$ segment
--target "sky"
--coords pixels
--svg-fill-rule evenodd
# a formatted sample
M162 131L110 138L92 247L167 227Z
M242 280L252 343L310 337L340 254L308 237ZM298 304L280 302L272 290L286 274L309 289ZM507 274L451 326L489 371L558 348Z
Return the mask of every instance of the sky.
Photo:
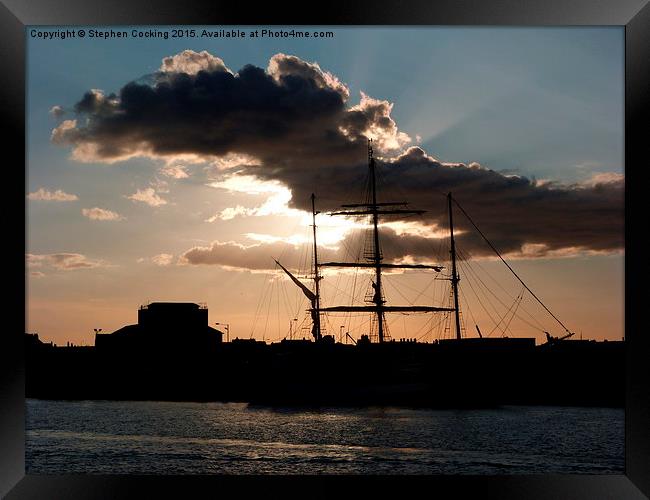
M27 30L27 182L26 329L46 341L92 345L95 327L108 332L136 322L138 306L153 301L207 302L210 323L229 323L231 337L276 341L289 335L308 337L307 301L274 264L275 257L303 279L309 274L310 193L317 195L319 250L325 260L355 259L363 253L364 221L326 215L344 203L362 202L367 171L366 138L372 138L380 176L380 201L409 201L412 207L427 210L423 218L390 219L380 228L385 261L445 264L442 273L404 271L387 276L384 292L390 303L447 305L449 298L446 195L449 191L530 288L568 328L585 338L619 340L624 334L623 161L624 41L622 28L496 28L464 27L392 28L298 28L307 31L333 31L332 38L248 37L257 27L241 27L245 38L141 38L131 36L132 27L113 27L130 35L124 39L86 37L44 39ZM461 275L460 290L464 335L476 336L476 324L484 335L533 336L541 341L546 330L557 336L565 332L499 262L456 207L454 211ZM362 303L370 285L369 274L326 270L323 282L323 305ZM451 335L444 316L400 316L389 319L390 336L431 340ZM367 334L368 317L327 317L327 334Z

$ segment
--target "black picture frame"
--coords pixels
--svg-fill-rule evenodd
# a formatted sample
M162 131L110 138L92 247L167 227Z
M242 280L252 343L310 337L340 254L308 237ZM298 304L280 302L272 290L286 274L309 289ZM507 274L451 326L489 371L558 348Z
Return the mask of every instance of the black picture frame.
M10 321L0 335L0 496L10 499L37 498L186 498L196 496L251 495L330 497L364 489L363 496L380 493L392 496L423 492L428 495L457 498L606 499L643 498L650 493L650 392L642 374L647 373L648 335L640 326L645 299L641 293L647 262L642 261L643 248L638 230L645 227L640 195L646 138L643 125L648 116L650 89L650 7L647 0L449 0L430 2L425 0L393 1L381 0L323 4L322 10L312 6L268 3L253 6L243 2L148 0L2 0L0 7L0 55L5 69L0 74L0 89L5 145L11 150L13 161L5 159L5 175L15 172L2 198L5 220L12 219L16 228L5 241L13 240L5 267L12 272L4 304ZM338 476L316 477L168 476L93 476L71 475L43 476L25 475L24 333L25 279L25 225L18 207L25 206L25 177L17 173L25 158L25 25L100 25L166 24L315 25L507 25L530 26L610 25L625 26L625 103L626 247L625 266L626 304L625 308L627 356L625 424L625 475L454 476L362 477Z

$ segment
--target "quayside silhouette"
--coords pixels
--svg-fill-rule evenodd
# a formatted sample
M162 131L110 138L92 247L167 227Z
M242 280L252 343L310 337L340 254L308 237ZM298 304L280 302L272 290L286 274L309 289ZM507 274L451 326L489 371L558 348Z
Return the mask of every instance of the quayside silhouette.
M272 344L252 339L225 339L222 331L209 327L207 304L154 302L139 307L137 324L126 326L110 334L96 332L94 346L57 346L41 342L37 334L25 334L27 398L207 401L242 401L269 405L350 406L386 405L420 407L478 407L502 405L574 405L623 407L624 403L625 341L574 340L574 335L517 274L449 192L446 197L449 232L449 255L448 264L387 263L382 255L380 221L389 216L421 215L424 211L411 209L406 202L378 201L377 175L371 140L368 143L368 189L363 203L348 204L329 215L366 218L370 224L363 251L356 260L321 262L318 254L315 195L311 195L312 229L311 287L277 259L278 268L308 301L309 339L294 340L294 335ZM470 335L461 313L459 258L454 235L454 206L466 218L523 288L501 319L502 337L485 336L476 322L476 336ZM439 280L450 283L447 303L393 305L384 294L384 272L400 269L434 273ZM372 272L362 304L325 304L321 292L322 270L329 268L358 269ZM545 330L545 342L536 346L536 338L520 338L505 335L526 291L555 322L561 333L556 336ZM387 314L441 314L440 324L451 337L422 342L415 338L395 340L391 336ZM326 331L326 317L338 314L369 315L365 333L340 335L338 340Z

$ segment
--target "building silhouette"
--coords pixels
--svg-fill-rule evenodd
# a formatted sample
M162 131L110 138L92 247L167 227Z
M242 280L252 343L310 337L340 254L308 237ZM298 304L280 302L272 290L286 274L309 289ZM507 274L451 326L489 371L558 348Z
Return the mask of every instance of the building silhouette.
M136 350L159 351L202 350L215 348L222 342L223 332L208 326L208 309L206 305L194 303L176 302L155 302L140 306L138 313L138 323L125 326L109 334L95 333L95 345L98 351L115 350L126 352Z
M139 307L137 324L124 326L112 333L96 333L95 346L55 346L41 341L36 334L26 334L26 397L57 399L171 400L176 401L242 401L255 404L336 406L389 405L416 407L481 407L499 405L561 405L624 406L625 342L572 341L550 342L537 346L532 338L479 338L441 339L433 344L414 341L373 343L367 337L358 340L357 345L307 340L286 340L271 344L253 339L238 339L222 343L222 332L208 326L208 308L202 304L155 302Z

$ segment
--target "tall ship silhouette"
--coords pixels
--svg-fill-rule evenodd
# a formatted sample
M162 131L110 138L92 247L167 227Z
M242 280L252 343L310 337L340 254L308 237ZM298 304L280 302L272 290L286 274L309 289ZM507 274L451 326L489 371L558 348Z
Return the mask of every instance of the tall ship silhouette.
M378 201L377 171L371 138L368 142L368 178L365 200L361 203L341 205L341 210L329 212L329 216L339 216L368 219L370 228L361 258L353 262L330 261L319 262L316 217L319 213L316 209L316 196L311 194L313 240L311 266L311 287L307 285L279 261L274 259L276 263L305 296L310 305L311 334L315 342L333 342L334 335L324 335L322 316L333 313L366 313L370 315L368 334L361 334L360 341L383 343L392 340L385 315L396 314L424 313L444 315L446 330L451 331L453 339L460 340L468 336L461 320L461 302L459 294L459 283L461 279L457 263L458 259L454 234L454 206L463 214L489 247L523 288L503 318L509 317L508 325L517 313L511 310L519 306L525 290L553 318L563 333L555 337L545 330L546 343L555 343L575 335L538 297L518 275L450 193L445 194L448 221L449 265L420 263L386 263L382 253L380 226L383 218L393 216L404 217L425 214L425 210L411 209L407 201ZM387 302L384 290L382 274L386 270L412 270L435 271L435 279L451 282L448 304L415 305L394 305ZM322 272L324 268L364 269L373 271L364 304L326 305L322 303L320 282L323 278ZM474 324L479 339L484 338L479 325ZM347 333L347 337L355 343L358 342Z

